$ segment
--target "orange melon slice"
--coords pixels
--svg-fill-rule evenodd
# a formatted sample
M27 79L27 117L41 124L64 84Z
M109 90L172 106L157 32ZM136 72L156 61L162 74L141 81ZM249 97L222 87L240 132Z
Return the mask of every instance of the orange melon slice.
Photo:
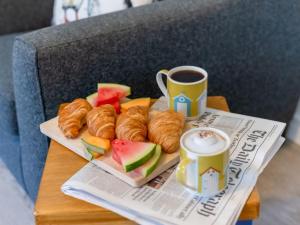
M121 106L121 110L122 112L126 111L131 107L135 106L139 106L150 107L150 100L152 100L148 97L144 98L139 98L131 100L125 103L122 103Z
M82 137L81 140L83 144L88 150L100 153L101 154L103 154L110 149L111 145L110 144L110 140L90 135L88 132L85 132Z

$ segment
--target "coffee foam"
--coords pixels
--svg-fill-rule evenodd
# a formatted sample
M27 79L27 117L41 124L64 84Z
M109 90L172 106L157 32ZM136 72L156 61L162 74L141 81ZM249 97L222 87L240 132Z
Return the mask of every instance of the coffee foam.
M183 143L184 147L193 152L200 154L202 153L207 154L215 153L222 150L226 147L226 142L225 138L216 132L215 132L211 130L196 130L194 131L189 133L185 135L183 139Z

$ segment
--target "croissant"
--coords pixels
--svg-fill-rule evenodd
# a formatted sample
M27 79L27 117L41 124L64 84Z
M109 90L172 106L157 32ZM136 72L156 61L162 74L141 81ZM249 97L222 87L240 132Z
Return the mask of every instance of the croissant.
M79 134L79 132L82 127L86 122L86 116L88 112L92 109L92 106L84 99L79 98L61 108L58 113L58 125L64 134L67 138L76 138Z
M117 119L116 128L116 135L118 139L128 140L133 141L145 141L145 140L147 136L147 126L148 112L148 108L141 106L134 106L129 108L126 112L121 113Z
M148 138L150 141L161 145L163 150L167 153L172 153L178 150L180 145L180 137L183 131L184 125L184 114L172 111L166 111L162 112L158 111L152 111L149 116L148 131Z
M111 105L107 104L93 109L87 114L87 124L89 133L92 135L103 138L113 140L115 136L115 127L116 113L114 107Z

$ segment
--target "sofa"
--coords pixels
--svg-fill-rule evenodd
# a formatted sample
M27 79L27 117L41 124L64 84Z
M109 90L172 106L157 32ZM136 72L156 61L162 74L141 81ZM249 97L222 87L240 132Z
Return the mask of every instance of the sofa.
M39 130L39 124L55 116L59 105L64 102L69 102L76 98L86 96L95 91L97 82L112 82L126 84L133 88L133 97L145 96L158 97L162 95L156 84L155 75L158 70L171 68L180 65L195 65L205 68L209 74L209 95L221 95L226 97L233 112L282 121L288 123L291 119L299 97L300 77L300 65L297 61L300 57L300 2L295 0L286 1L266 0L168 0L122 11L90 18L67 24L39 29L38 28L50 25L53 1L26 0L26 5L34 4L34 7L22 7L31 18L12 22L16 19L8 13L4 14L7 27L0 23L0 33L22 32L37 29L17 36L13 34L0 36L0 45L8 50L0 53L1 59L0 72L1 76L0 95L0 114L3 122L0 127L1 157L33 200L35 200L47 152L49 141ZM9 4L16 4L17 0L5 0L8 10L12 10Z

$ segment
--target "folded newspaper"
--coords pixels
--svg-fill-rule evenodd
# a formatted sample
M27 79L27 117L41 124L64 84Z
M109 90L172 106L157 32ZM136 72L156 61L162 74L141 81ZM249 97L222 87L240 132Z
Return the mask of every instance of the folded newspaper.
M236 224L243 207L255 185L259 175L279 149L284 142L284 138L281 136L285 127L284 123L226 112L212 109L207 109L206 113L198 120L192 121L188 123L188 127L197 127L201 126L218 128L227 133L231 138L229 170L229 177L228 184L224 191L211 198L203 198L186 190L183 186L176 182L175 175L175 170L176 166L170 168L142 187L138 188L134 188L98 167L92 161L85 166L61 186L62 191L66 194L85 201L104 207L140 224L187 224L191 225L196 224L208 225L215 224ZM164 98L160 98L153 107L161 110L166 108L166 103Z

